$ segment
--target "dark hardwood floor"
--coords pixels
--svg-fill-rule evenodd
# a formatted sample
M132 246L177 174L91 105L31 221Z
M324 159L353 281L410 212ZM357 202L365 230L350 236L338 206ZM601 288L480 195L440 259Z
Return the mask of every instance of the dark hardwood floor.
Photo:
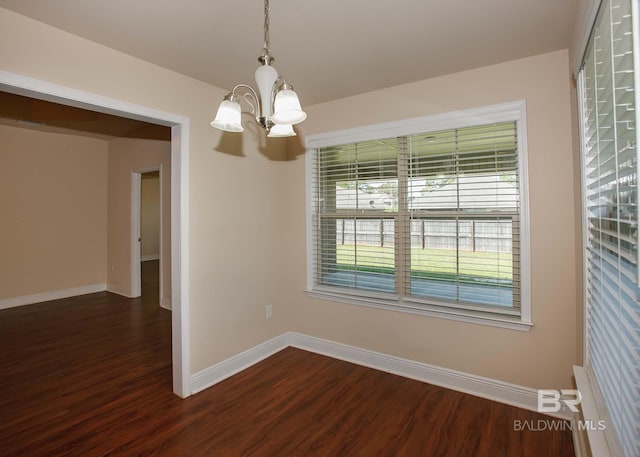
M573 456L571 431L514 431L514 421L556 420L549 417L295 349L289 348L215 386L183 401L171 393L170 336L170 312L157 307L157 284L144 289L142 299L127 299L106 292L0 311L0 456L88 457L93 456L459 456Z

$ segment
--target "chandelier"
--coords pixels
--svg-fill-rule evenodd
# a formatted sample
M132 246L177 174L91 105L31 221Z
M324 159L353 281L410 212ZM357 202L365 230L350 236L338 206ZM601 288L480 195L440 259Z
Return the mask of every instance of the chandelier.
M250 106L258 124L268 133L267 137L279 137L296 136L292 126L305 120L307 116L302 109L297 95L292 86L288 84L272 65L275 60L271 54L269 35L269 0L264 0L264 46L258 60L261 64L255 72L255 78L258 88L259 96L251 86L244 84L237 84L230 93L225 96L219 107L215 119L210 123L213 127L229 132L244 132L241 120L241 112L240 99L244 100Z

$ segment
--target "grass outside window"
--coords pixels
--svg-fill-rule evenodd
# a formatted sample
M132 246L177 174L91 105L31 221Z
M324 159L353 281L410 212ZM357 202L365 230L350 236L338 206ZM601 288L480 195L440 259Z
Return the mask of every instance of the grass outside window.
M513 273L512 266L512 255L508 253L459 251L457 257L455 250L445 249L433 249L411 248L411 271L412 277L420 277L434 279L454 279L459 275L461 282L484 282L488 280L511 287ZM395 268L395 255L393 247L385 247L349 244L336 246L336 267L341 270L394 274Z

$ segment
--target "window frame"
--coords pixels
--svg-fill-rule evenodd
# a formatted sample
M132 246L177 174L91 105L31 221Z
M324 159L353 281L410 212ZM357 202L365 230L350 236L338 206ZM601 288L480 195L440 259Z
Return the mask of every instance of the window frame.
M511 102L365 126L310 135L304 140L307 152L305 160L307 281L306 292L310 297L375 308L487 325L497 327L527 331L533 326L531 319L530 257L528 171L526 124L526 104L524 100ZM521 298L519 315L497 314L481 306L477 307L438 303L430 300L402 299L396 296L390 298L388 294L347 290L314 285L315 263L313 214L315 209L313 183L313 172L316 149L351 143L434 132L511 121L515 121L517 131L520 208L520 284Z

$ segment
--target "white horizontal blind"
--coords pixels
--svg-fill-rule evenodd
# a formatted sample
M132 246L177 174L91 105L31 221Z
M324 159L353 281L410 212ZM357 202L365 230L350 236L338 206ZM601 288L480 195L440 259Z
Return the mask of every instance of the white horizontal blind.
M405 277L407 294L413 297L428 298L448 302L490 305L508 309L519 309L519 185L516 122L496 124L444 131L409 137L408 146L409 172L408 187L408 200L411 236L406 239L404 248L411 252L410 273Z
M314 214L316 264L315 285L337 287L348 290L381 293L396 293L395 273L395 227L397 216L397 140L370 141L320 149L317 153L313 175L316 210Z
M583 184L585 203L585 242L587 319L587 363L594 373L619 440L626 456L640 456L640 289L637 283L638 273L637 164L635 87L631 0L608 0L603 2L589 43L580 75L583 148Z
M519 187L517 125L513 122L507 122L320 148L315 151L312 164L313 279L314 288L330 288L349 293L380 295L384 298L444 306L468 306L486 311L518 315L520 306L519 245Z

